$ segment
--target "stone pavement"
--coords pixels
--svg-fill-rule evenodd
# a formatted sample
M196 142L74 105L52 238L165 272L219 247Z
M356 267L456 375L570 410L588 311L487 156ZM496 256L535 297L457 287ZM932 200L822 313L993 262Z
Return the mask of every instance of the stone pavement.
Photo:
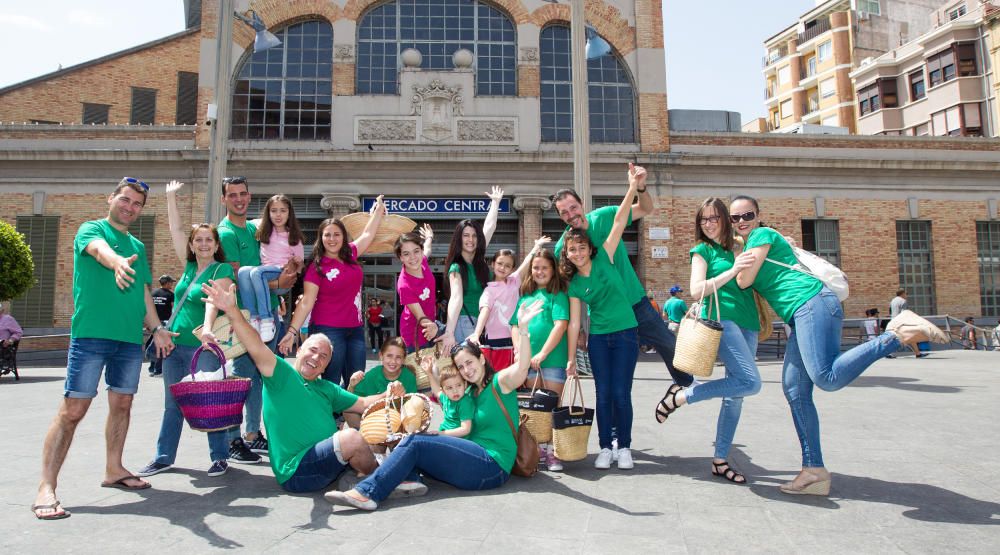
M63 521L37 522L28 510L37 484L42 439L59 402L64 368L26 369L19 384L5 376L0 383L5 463L0 479L0 552L141 552L155 549L188 554L224 548L285 553L331 550L340 553L572 552L832 552L993 553L1000 551L1000 421L1000 352L944 351L920 361L909 357L880 361L850 387L833 394L817 392L827 465L835 475L830 498L786 496L775 487L798 471L799 449L780 387L780 363L762 360L763 391L746 402L731 461L751 479L750 486L737 486L709 475L718 401L682 408L662 427L653 420L653 406L667 386L662 365L645 355L636 372L634 450L637 467L631 471L598 471L592 468L593 455L558 474L542 472L532 479L513 478L503 489L480 493L462 492L431 480L427 497L386 501L374 514L330 507L320 495L289 495L276 486L268 466L233 466L224 477L207 478L207 444L203 434L184 430L177 469L150 478L154 488L133 493L101 488L106 397L99 396L78 431L62 474L59 495L74 516ZM126 465L137 470L152 458L162 403L161 380L143 376L125 452ZM584 382L588 399L593 400L592 382ZM596 452L596 429L591 436L591 454Z

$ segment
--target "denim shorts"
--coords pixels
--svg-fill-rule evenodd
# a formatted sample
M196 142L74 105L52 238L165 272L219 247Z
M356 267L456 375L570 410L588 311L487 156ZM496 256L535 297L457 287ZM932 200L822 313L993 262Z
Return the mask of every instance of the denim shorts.
M541 368L542 378L545 382L558 383L562 384L565 383L567 377L565 368L545 367ZM527 377L527 382L533 382L538 372L530 368Z
M143 353L142 345L138 344L106 339L88 338L72 338L69 346L67 372L63 396L71 398L93 398L97 396L98 385L103 371L108 390L125 395L134 395L137 391L140 377Z
M339 445L335 433L334 437L326 439L318 443L308 450L299 463L295 473L285 482L280 485L287 491L294 493L304 493L322 490L338 478L348 465L341 461Z

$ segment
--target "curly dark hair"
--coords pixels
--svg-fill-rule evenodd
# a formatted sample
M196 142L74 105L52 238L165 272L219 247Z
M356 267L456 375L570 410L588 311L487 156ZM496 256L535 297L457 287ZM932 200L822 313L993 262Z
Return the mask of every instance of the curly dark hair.
M351 249L349 243L351 239L344 224L338 218L329 218L322 221L317 230L316 240L314 244L311 256L310 263L314 265L317 272L321 275L324 273L321 266L321 261L323 257L328 255L323 244L323 233L326 227L333 225L337 226L342 232L343 240L341 247L335 255L342 263L353 265L357 265L357 261L353 260L351 254Z
M588 245L590 249L590 257L592 261L597 256L597 249L586 231L582 229L575 229L571 228L564 233L563 240L563 247L560 253L559 269L567 283L575 276L578 270L574 264L568 259L568 247L570 242L579 242Z

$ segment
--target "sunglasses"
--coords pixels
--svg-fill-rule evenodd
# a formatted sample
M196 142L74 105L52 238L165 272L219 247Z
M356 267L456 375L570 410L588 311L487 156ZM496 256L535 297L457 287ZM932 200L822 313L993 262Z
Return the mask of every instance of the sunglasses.
M450 351L450 355L453 356L460 352L461 350L470 346L470 342L466 339L459 343L453 345Z
M699 217L699 222L703 225L707 223L718 224L721 218L721 217L717 215L713 216L705 217Z
M231 177L226 177L222 180L224 184L237 184L246 183L246 178L243 176L235 176Z
M140 180L130 177L123 177L123 181L130 184L134 184L138 185L143 188L144 191L148 192L149 186L144 182Z
M738 223L742 220L748 222L752 221L757 217L754 211L750 211L745 213L739 214L732 214L730 217L732 223Z

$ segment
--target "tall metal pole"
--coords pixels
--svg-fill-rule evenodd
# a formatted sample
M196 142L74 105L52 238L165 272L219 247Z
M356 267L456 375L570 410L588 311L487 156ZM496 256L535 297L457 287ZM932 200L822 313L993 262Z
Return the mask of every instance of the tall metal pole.
M230 107L231 99L231 68L234 13L231 0L219 0L219 10L218 17L219 27L217 33L214 99L211 101L216 107L216 119L212 122L210 152L206 193L206 203L205 222L219 222L224 215L222 210L220 185L226 173L228 157L228 141L231 113Z
M587 62L585 49L586 39L584 0L571 0L571 59L573 108L574 188L583 200L585 211L590 211L593 207L590 184L589 118L587 81Z

